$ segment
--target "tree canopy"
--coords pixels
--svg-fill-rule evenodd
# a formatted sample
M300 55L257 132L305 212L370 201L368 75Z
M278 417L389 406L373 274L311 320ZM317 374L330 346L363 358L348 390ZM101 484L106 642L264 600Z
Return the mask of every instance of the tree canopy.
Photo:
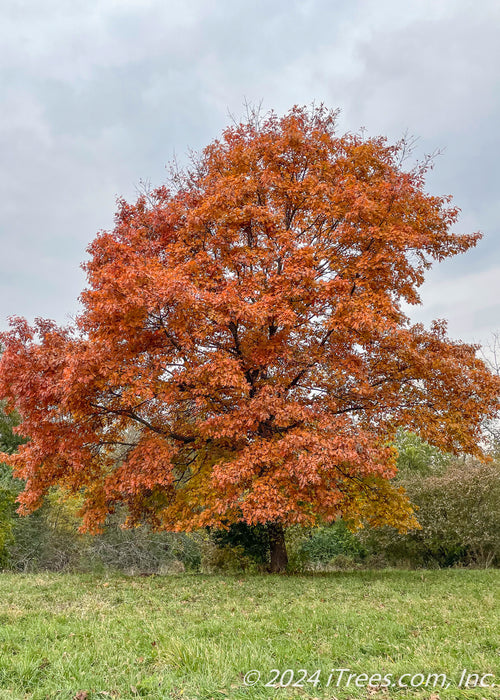
M52 321L12 319L12 329L0 337L6 348L0 363L0 394L23 415L22 431L31 440L8 459L27 486L20 498L23 509L33 510L53 484L84 496L83 526L95 532L118 503L127 504L131 523L149 520L154 526L178 530L240 522L271 525L278 540L282 526L335 520L340 515L354 523L411 525L412 507L389 479L395 475L396 451L391 445L398 427L404 427L444 451L478 454L481 421L497 410L499 382L476 355L477 347L448 339L444 322L412 326L401 303L418 304L418 290L430 265L474 247L481 234L460 235L450 231L459 214L449 197L430 196L424 189L426 163L405 171L405 142L392 145L382 138L335 134L335 111L295 107L282 118L273 114L229 127L194 159L191 167L175 176L171 184L141 195L133 205L120 200L114 230L100 233L89 247L88 286L81 296L83 310L72 328L58 328Z

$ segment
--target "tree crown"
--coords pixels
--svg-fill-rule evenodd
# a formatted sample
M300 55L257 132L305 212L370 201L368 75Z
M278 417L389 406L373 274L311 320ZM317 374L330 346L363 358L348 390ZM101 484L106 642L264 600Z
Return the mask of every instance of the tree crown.
M385 139L335 134L335 112L295 107L281 119L273 114L230 127L196 158L190 170L177 174L170 188L162 187L140 196L134 205L120 200L114 231L100 233L89 247L88 286L81 296L84 309L73 329L61 329L47 321L38 321L32 329L22 318L13 320L14 330L2 336L6 349L0 365L0 395L14 400L24 420L22 430L32 440L10 459L27 485L21 500L26 509L34 508L53 483L85 494L85 527L95 529L119 501L127 503L132 523L146 518L159 527L184 528L231 523L306 523L343 516L354 522L411 524L411 509L401 492L388 481L395 473L396 452L391 444L398 426L407 428L442 450L477 453L481 421L496 410L499 384L476 354L476 347L447 339L444 322L435 322L430 329L410 324L401 302L419 303L418 290L431 263L465 251L476 243L480 234L460 235L450 232L458 213L448 197L431 196L424 191L425 164L406 171L403 166L405 143L389 145Z

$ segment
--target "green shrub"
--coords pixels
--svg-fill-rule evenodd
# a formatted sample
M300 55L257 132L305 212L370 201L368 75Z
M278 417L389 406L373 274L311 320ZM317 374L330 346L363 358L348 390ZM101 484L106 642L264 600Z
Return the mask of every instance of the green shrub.
M262 569L262 565L259 566L254 558L248 555L242 545L224 545L216 544L211 536L207 536L204 540L202 548L202 555L201 570L205 573L216 573L231 574L256 572Z
M257 563L263 565L269 563L269 539L267 529L265 525L258 525L250 526L243 522L239 522L230 525L228 529L211 530L211 535L212 539L216 546L223 548L229 547L238 548L248 557L252 559Z
M0 462L0 568L4 568L10 565L11 557L10 549L14 543L16 518L15 511L15 500L22 487L22 482L12 477L12 469L5 464ZM14 413L7 415L4 409L5 403L0 401L0 451L9 454L14 453L25 440L13 432L14 427L19 423L18 415Z
M470 459L452 461L444 473L423 478L416 474L406 476L399 481L406 489L412 502L418 507L417 515L421 528L402 535L389 528L361 532L359 538L371 553L377 554L382 552L391 565L404 565L430 567L446 567L455 565L496 566L500 564L500 520L499 513L500 493L500 466L499 462L481 463Z
M302 542L301 547L305 562L327 564L335 557L341 555L353 558L362 559L366 554L366 549L360 541L358 537L348 529L344 521L340 520L332 525L311 530L309 537Z
M0 569L5 568L9 563L10 557L9 548L13 542L13 523L14 501L14 494L9 490L4 488L0 488Z

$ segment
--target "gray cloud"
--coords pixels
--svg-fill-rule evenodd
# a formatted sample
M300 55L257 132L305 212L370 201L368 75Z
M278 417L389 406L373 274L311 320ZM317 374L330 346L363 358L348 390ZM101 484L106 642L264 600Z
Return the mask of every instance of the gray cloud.
M61 0L3 2L0 28L2 47L0 75L3 108L0 116L1 190L0 233L0 327L5 327L7 315L44 316L63 322L78 309L76 299L85 282L78 265L97 230L111 226L117 194L133 198L135 185L142 177L158 184L165 179L165 165L176 151L181 161L188 147L201 148L229 122L228 111L240 117L244 98L284 112L292 105L315 101L342 108L341 129L355 130L364 125L369 133L398 138L406 130L419 137L419 153L445 149L427 183L433 193L452 193L463 212L458 230L483 230L486 235L475 251L435 268L422 291L424 306L411 314L426 321L435 316L449 318L451 335L484 341L500 324L497 300L500 290L498 170L500 99L497 31L500 9L494 1L424 0L417 3L314 0L241 3L228 0L216 1L107 0L66 3Z

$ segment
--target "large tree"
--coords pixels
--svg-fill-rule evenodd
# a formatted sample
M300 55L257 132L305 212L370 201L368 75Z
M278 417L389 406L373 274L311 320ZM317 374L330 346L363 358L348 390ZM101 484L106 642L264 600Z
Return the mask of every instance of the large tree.
M175 175L170 188L162 187L140 197L134 205L121 200L114 231L100 233L89 248L88 287L82 294L83 311L71 330L40 319L31 328L23 319L12 319L13 329L1 337L6 347L0 364L0 391L23 416L22 432L31 438L9 461L26 483L20 508L34 510L53 484L84 496L83 527L95 532L118 503L127 504L131 523L148 520L158 528L186 529L243 522L268 526L273 571L286 566L283 527L344 517L355 525L390 523L403 528L413 522L410 504L389 480L395 473L395 450L390 444L401 425L443 450L479 454L480 422L496 411L499 385L471 345L449 341L443 321L429 327L410 324L401 303L418 304L418 289L431 262L464 252L476 243L480 234L458 235L449 231L458 214L448 197L429 196L424 190L425 165L404 170L404 143L389 145L385 139L335 134L335 114L324 109L293 108L283 119L273 114L228 128L194 160L190 170Z

